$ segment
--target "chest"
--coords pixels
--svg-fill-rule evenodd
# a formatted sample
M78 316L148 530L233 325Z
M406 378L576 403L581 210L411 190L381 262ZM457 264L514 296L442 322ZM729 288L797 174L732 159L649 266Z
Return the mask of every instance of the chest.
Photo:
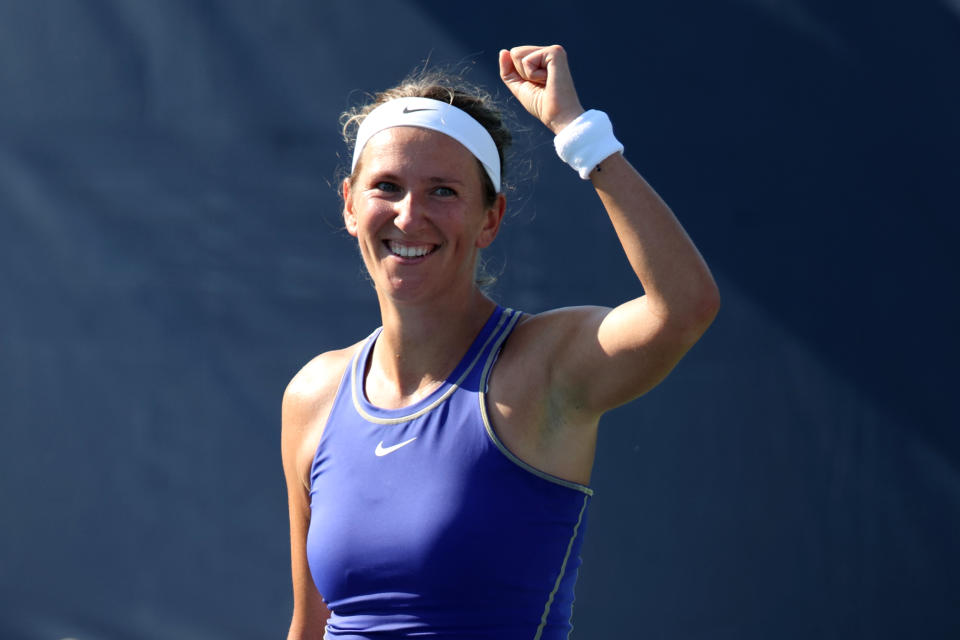
M487 592L514 588L510 566L529 565L532 556L544 555L532 562L543 575L535 584L538 590L547 586L563 558L585 500L583 494L531 474L507 458L487 431L476 394L464 394L407 423L381 424L360 420L339 420L334 412L317 456L311 479L311 522L308 537L308 557L319 589L333 606L358 594L394 592L428 594L439 603L450 597L461 603L475 588Z

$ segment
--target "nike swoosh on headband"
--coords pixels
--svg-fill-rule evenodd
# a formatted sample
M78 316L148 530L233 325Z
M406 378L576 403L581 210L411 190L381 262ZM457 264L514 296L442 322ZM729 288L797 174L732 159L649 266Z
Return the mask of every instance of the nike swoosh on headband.
M408 126L419 127L444 133L463 145L479 160L497 192L501 189L501 166L498 149L490 133L476 120L466 112L448 103L428 98L407 97L391 100L376 107L365 117L358 128L351 167L351 171L355 170L362 151L370 138L382 130L394 127Z
M413 437L413 438L397 444L384 448L382 439L375 449L375 456L381 457L389 454L408 444L417 439L417 437Z

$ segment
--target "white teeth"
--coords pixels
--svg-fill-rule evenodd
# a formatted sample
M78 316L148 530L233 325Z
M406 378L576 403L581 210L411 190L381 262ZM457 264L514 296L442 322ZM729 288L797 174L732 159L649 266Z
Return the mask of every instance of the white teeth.
M427 254L432 251L432 245L428 245L410 246L401 244L396 242L390 241L388 245L391 252L400 257L419 257Z

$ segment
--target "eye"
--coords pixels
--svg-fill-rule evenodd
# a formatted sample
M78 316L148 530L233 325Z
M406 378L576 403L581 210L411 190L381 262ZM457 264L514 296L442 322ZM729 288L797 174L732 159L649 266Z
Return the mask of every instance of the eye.
M399 191L400 187L394 183L387 181L380 181L375 183L374 188L377 190L389 193L395 193Z
M436 187L433 191L434 194L443 197L455 197L457 194L457 192L449 187L442 186Z

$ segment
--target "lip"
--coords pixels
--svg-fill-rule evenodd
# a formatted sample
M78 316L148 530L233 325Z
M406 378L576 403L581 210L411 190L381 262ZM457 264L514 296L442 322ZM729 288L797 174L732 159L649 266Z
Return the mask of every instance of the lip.
M417 242L403 241L392 239L384 239L382 243L389 257L394 259L402 263L411 264L423 261L435 253L441 246L440 244L431 242ZM409 252L413 255L400 255L394 250L400 247Z

